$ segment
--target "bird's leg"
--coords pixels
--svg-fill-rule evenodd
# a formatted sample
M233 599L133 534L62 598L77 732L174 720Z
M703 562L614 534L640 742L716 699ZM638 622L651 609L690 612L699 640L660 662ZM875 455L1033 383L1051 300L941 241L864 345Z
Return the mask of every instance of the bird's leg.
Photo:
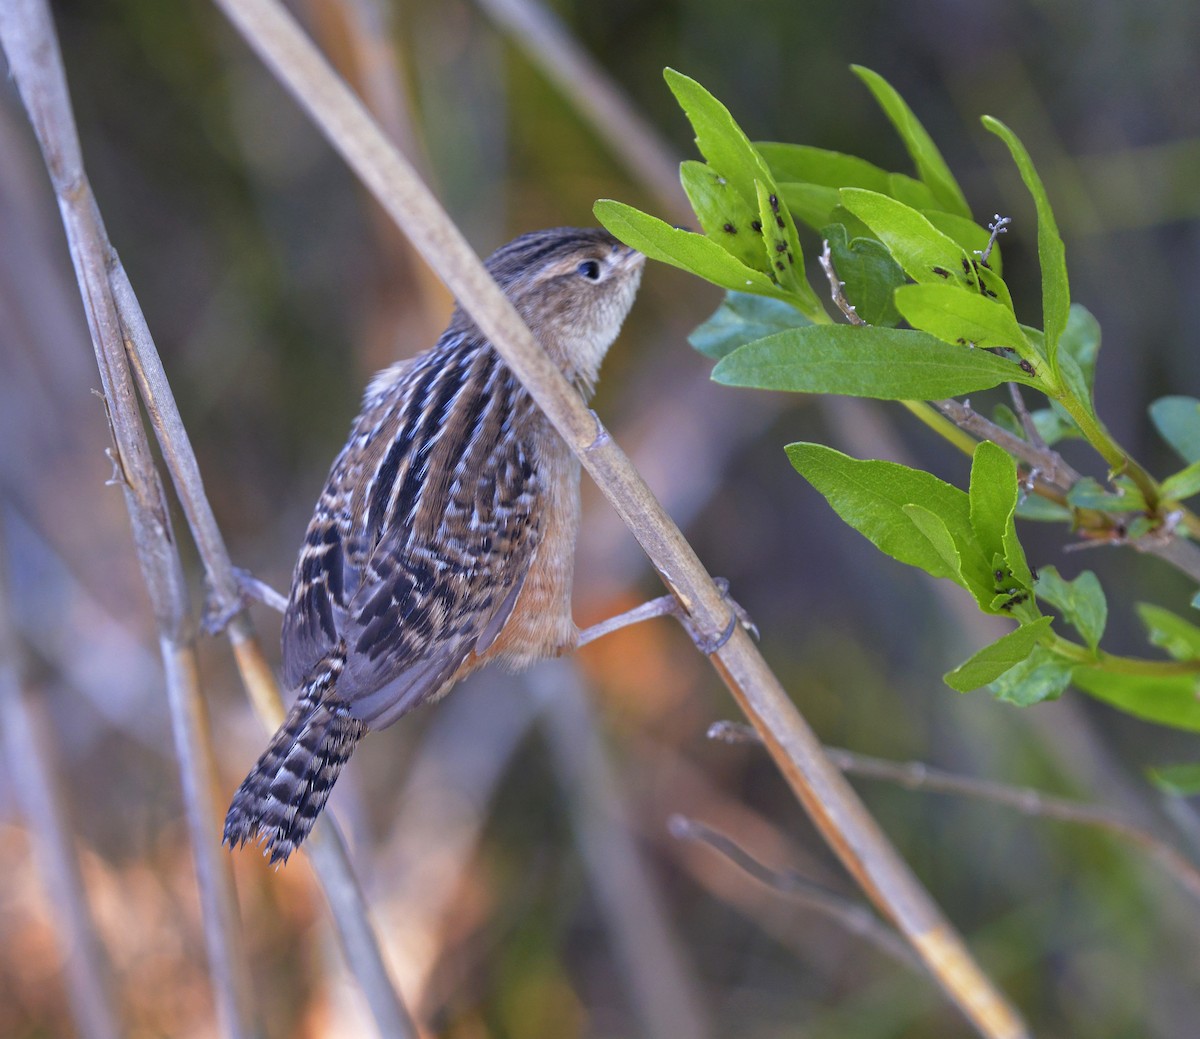
M620 629L647 620L664 616L673 616L678 619L698 649L707 655L717 651L726 643L739 623L757 639L758 629L744 609L728 595L728 581L718 577L715 582L732 611L727 628L717 637L708 636L698 630L689 615L683 610L675 596L669 595L659 597L594 625L580 632L577 646L581 646Z
M201 623L206 633L213 636L220 634L228 625L234 615L253 601L257 601L281 613L286 610L287 598L245 569L234 567L232 569L238 588L238 595L234 602L219 611L211 602L207 607Z
M265 582L257 578L249 571L242 568L234 567L233 572L238 584L241 595L248 601L257 601L282 614L286 611L288 601L287 597Z

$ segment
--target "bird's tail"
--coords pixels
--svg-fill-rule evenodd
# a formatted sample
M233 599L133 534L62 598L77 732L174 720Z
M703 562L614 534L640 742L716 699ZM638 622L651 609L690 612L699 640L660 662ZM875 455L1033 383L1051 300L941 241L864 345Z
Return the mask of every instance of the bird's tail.
M305 683L300 696L268 746L233 797L224 825L223 842L235 848L249 841L259 840L272 863L283 861L304 841L324 806L341 769L368 727L349 713L349 704L331 694L338 667L323 670Z

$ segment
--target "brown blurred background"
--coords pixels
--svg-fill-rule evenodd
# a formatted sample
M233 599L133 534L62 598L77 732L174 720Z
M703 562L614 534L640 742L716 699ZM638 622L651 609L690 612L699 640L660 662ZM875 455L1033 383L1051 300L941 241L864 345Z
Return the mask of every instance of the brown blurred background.
M929 981L836 924L752 879L710 848L672 839L665 822L675 812L715 825L758 859L858 898L759 749L709 743L705 728L736 709L676 624L660 621L630 630L519 679L492 672L362 746L333 798L402 992L431 1034L459 1037L688 1036L960 1036L969 1032ZM1020 133L1045 177L1067 244L1073 294L1105 329L1098 379L1100 411L1119 439L1160 475L1174 464L1145 419L1149 400L1199 390L1200 8L1182 2L915 4L705 0L653 3L554 3L555 13L662 137L674 159L693 156L689 130L660 77L665 64L694 76L727 104L752 138L815 143L907 171L904 150L846 65L864 63L891 79L935 136L980 218L1011 214L1004 268L1022 317L1040 324L1033 212L1003 151L976 118L993 113ZM99 0L53 3L89 172L105 219L150 321L235 562L284 588L313 502L371 371L433 342L451 302L315 131L210 4ZM715 387L685 337L720 301L719 291L655 264L607 366L595 406L701 552L759 624L765 654L825 741L1116 805L1164 827L1144 767L1196 758L1196 739L1133 722L1070 693L1062 702L1024 711L948 691L939 676L999 631L973 620L967 600L884 558L838 520L788 466L782 444L812 438L861 456L902 458L963 484L967 462L889 405L844 406ZM217 1035L153 625L111 469L97 375L53 197L14 90L0 92L0 519L21 674L57 778L125 1036ZM965 800L861 783L870 808L1040 1036L1195 1036L1200 909L1147 860L1101 836ZM613 196L679 221L660 191L636 176L484 8L459 0L314 0L295 9L416 161L482 254L525 229L590 222L594 199ZM266 1036L355 1036L373 1029L303 855L276 873L247 850L233 857L259 1012ZM55 910L11 774L22 760L10 738L0 775L0 1036L75 1035ZM1144 598L1183 612L1194 589L1159 562L1125 550L1062 554L1063 530L1029 529L1031 562L1100 573L1113 611L1106 646L1127 653L1145 649L1131 606ZM586 624L661 591L632 540L586 484L588 517L579 554L577 615ZM264 743L222 641L205 641L201 662L227 797ZM278 617L256 607L264 642L276 653ZM1093 458L1067 452L1085 472L1103 475ZM190 553L197 614L204 580Z

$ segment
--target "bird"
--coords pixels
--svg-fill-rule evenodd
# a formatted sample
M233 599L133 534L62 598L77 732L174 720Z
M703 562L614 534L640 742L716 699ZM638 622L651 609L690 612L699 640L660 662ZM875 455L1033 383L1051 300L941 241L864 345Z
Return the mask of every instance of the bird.
M580 518L580 468L576 457L468 314L458 306L434 347L376 373L316 505L296 563L282 626L282 677L297 694L289 713L231 800L222 839L232 849L257 841L273 864L285 862L310 832L348 758L367 732L385 728L420 705L435 702L469 674L493 660L515 670L574 649L581 637L571 612L574 553ZM645 257L600 229L561 227L521 235L492 254L484 264L553 361L586 399L593 393L601 364L633 304Z

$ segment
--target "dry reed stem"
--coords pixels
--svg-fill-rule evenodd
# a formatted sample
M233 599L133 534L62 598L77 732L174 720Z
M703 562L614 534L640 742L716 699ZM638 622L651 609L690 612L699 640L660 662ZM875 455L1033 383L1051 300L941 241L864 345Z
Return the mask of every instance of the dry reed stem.
M122 488L134 533L135 550L159 629L175 745L205 924L204 931L218 1014L225 1032L232 1036L252 1035L245 956L233 924L236 912L227 864L219 862L216 823L208 795L212 789L211 754L202 747L204 728L195 723L203 711L197 689L194 639L187 620L187 594L164 491L154 465L125 356L124 333L110 284L108 266L112 251L85 174L60 55L48 9L42 0L16 0L0 9L0 40L37 136L58 202L98 361L112 439L113 481Z
M164 493L148 445L125 349L135 356L141 389L204 561L217 603L237 603L236 582L201 484L191 449L141 312L108 240L85 174L52 22L44 0L18 0L0 7L0 39L40 144L59 204L97 356L113 440L114 481L123 489L134 533L135 547L159 626L176 742L202 901L210 965L224 1035L254 1035L249 1008L249 974L233 920L237 917L227 862L219 861L220 839L212 793L215 783L211 750L196 681L193 638L187 621L187 596ZM390 981L360 893L339 838L327 835L313 842L313 855L351 965L384 1035L404 1037L417 1034ZM237 659L250 689L266 713L280 711L279 695L244 612L235 616L230 630Z
M299 101L466 308L577 455L636 537L699 631L718 639L728 628L729 608L689 545L618 448L542 350L425 185L374 124L358 100L337 77L283 7L272 0L214 0L261 58ZM966 947L832 764L746 633L736 626L731 637L710 657L740 706L762 735L775 761L831 846L884 914L895 922L954 1001L984 1036L1008 1038L1029 1034L1020 1017L973 961Z

